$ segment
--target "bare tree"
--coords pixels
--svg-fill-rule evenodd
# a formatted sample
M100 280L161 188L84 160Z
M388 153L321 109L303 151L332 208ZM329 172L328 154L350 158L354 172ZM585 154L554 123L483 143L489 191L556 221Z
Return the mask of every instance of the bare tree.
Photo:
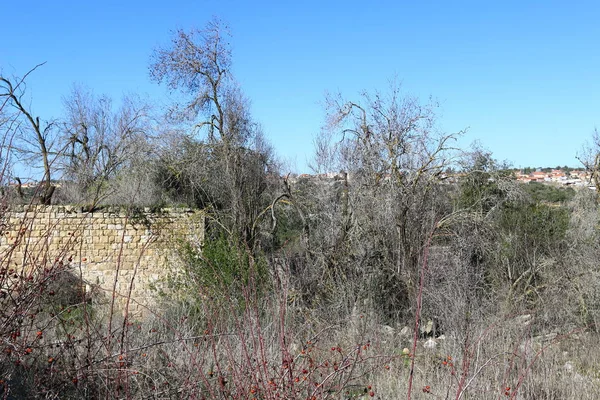
M594 129L591 143L586 143L582 148L577 157L586 169L591 175L591 182L594 186L597 193L600 193L600 133L598 129Z
M62 140L66 149L62 162L66 177L75 187L80 194L78 201L84 201L93 207L112 193L111 183L125 167L133 167L132 162L137 159L140 152L148 151L148 139L151 128L150 123L149 106L133 96L124 97L119 108L115 109L112 100L105 96L96 96L89 90L75 86L69 97L64 100L66 112L65 120L62 125Z
M220 138L228 143L233 136L239 136L239 132L229 132L226 128L226 117L231 101L239 101L239 98L234 100L231 92L234 88L231 72L231 49L227 41L230 35L226 26L219 20L214 19L209 22L204 30L193 30L189 33L182 30L175 31L170 46L156 49L152 57L150 69L150 77L159 83L165 82L170 90L183 92L188 97L180 103L176 103L170 111L170 116L177 121L185 120L194 121L200 115L206 118L196 124L198 128L206 127L209 141ZM234 118L239 121L240 114Z
M60 151L55 149L57 133L55 121L45 122L33 114L24 97L26 92L26 78L43 64L39 64L26 73L23 77L10 78L0 74L0 99L5 117L10 122L4 123L2 127L5 131L4 138L12 138L10 149L19 158L36 167L41 165L43 169L43 184L39 196L42 204L50 204L55 188L52 183L53 163L56 156Z
M10 192L6 190L10 182L11 170L10 156L11 156L12 141L14 137L14 130L12 127L16 122L13 114L6 112L8 99L5 99L0 102L0 192L0 204L4 204L9 198ZM21 184L17 176L17 194L21 199L22 195Z
M151 78L160 83L165 82L170 89L182 93L185 97L170 110L169 115L173 121L180 123L191 122L195 132L204 135L199 138L193 135L177 140L187 148L187 153L176 150L177 155L168 157L164 170L168 172L170 182L182 186L180 178L185 176L187 186L195 188L195 197L202 200L196 205L211 206L224 226L235 236L247 243L254 243L256 222L265 203L265 192L270 183L267 177L274 168L272 151L264 139L259 125L253 121L249 111L249 102L242 93L231 73L231 51L227 27L218 20L211 20L204 29L187 32L180 30L175 32L170 46L157 49L152 58L150 72Z
M363 93L358 101L349 101L339 96L327 96L327 122L317 141L317 154L315 168L319 172L347 171L347 184L340 186L338 195L325 201L334 201L320 219L328 226L310 230L313 235L323 232L323 239L310 242L325 244L320 251L325 267L348 282L368 275L370 293L386 317L396 318L409 310L421 257L427 239L437 223L452 211L443 193L444 170L450 165L454 154L451 147L454 140L460 133L441 133L436 126L435 102L423 104L414 97L403 95L398 84L392 83L389 93Z

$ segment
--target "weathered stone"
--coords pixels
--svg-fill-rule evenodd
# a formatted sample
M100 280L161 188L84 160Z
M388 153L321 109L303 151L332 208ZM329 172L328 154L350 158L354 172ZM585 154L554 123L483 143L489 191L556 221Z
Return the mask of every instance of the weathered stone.
M524 315L520 315L514 318L515 322L522 325L526 325L530 323L532 320L532 316L529 314L522 314Z
M429 338L423 345L424 348L427 349L432 350L436 348L438 344L436 340L432 338Z
M71 206L29 206L8 211L7 219L9 224L0 237L0 256L11 250L10 265L21 266L24 260L46 260L50 264L56 259L66 262L71 258L70 264L74 274L80 276L90 286L100 285L101 292L110 294L116 277L117 265L120 270L117 298L123 305L132 285L131 280L136 270L132 293L135 300L150 305L151 295L148 291L148 284L159 279L164 274L166 261L172 258L176 248L175 239L183 237L198 243L203 241L204 221L202 213L194 213L189 210L171 209L144 217L144 224L126 217L125 213L117 209L106 212L86 213Z
M411 329L407 326L405 326L400 330L399 335L402 337L406 338L410 336L411 334Z

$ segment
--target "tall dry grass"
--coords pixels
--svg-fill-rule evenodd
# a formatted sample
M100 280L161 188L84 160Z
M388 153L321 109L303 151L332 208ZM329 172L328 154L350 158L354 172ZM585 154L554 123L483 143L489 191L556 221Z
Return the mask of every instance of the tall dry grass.
M249 255L242 260L249 273L232 285L230 275L224 282L218 265L206 258L202 267L212 269L211 291L194 281L186 290L191 301L165 294L159 307L148 309L144 318L132 316L114 305L113 294L84 292L79 267L70 255L78 237L54 254L41 241L28 242L28 217L11 223L7 207L2 210L3 235L9 231L8 224L19 227L6 240L9 244L0 255L0 398L16 398L231 399L394 399L398 398L433 399L600 399L600 351L597 346L598 335L586 327L559 327L553 332L541 331L536 321L547 319L538 309L506 316L498 311L461 316L465 320L446 329L442 337L425 337L420 328L425 320L418 309L408 335L402 326L382 326L368 302L359 303L350 314L309 310L295 303L285 259L275 268L267 262L268 275L256 275L255 260ZM428 260L425 256L418 288L421 297L431 295ZM22 255L15 253L19 243L28 243Z

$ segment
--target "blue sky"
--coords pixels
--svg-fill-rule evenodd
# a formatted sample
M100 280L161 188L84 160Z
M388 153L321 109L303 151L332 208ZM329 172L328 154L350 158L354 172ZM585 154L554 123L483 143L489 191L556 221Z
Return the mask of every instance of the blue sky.
M307 172L306 164L313 152L313 140L324 120L323 100L325 92L341 92L346 98L356 98L361 90L386 90L389 80L397 76L406 92L426 100L430 95L441 102L439 126L449 132L470 128L460 144L465 147L477 139L499 159L512 161L515 166L535 166L578 165L575 155L600 121L600 2L554 1L354 1L190 1L53 1L8 2L2 6L0 65L4 73L21 75L39 62L47 62L27 81L33 110L42 118L60 117L63 100L75 82L85 84L99 94L108 94L117 99L129 92L145 94L159 102L165 101L165 90L148 80L149 57L155 47L168 43L172 29L202 27L214 15L231 25L235 75L252 103L252 112L281 157L290 160L293 170Z

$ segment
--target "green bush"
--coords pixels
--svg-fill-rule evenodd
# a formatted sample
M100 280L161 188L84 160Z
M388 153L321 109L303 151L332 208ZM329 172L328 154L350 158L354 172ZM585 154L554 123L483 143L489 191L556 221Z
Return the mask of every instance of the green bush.
M529 194L534 202L563 203L573 199L575 195L575 191L572 187L561 188L550 185L537 182L531 182L522 186L527 194Z
M562 275L561 268L567 249L567 231L569 227L570 215L569 210L563 207L540 203L508 203L502 209L496 222L499 235L498 246L495 252L495 261L489 271L494 286L501 291L500 287L506 287L510 294L507 299L514 306L521 305L527 307L535 307L542 293L554 283Z
M222 236L215 239L207 240L202 249L196 247L188 242L183 242L179 250L179 257L180 263L175 271L168 279L168 286L170 291L175 294L177 299L199 312L207 309L206 299L212 305L220 305L226 302L242 307L248 296L262 296L268 288L269 276L266 260L262 258L256 259L250 256L249 252L232 243Z

